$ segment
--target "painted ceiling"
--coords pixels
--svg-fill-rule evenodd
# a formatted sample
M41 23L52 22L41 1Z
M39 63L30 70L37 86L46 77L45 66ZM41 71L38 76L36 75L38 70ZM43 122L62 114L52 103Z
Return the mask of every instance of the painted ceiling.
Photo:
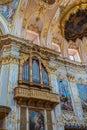
M0 0L0 4L5 4L9 2L12 2L12 0Z
M77 37L78 38L82 40L83 37L87 37L87 9L85 10L78 10L75 14L71 14L68 20L66 21L64 31L65 39L66 37L67 41L72 40L72 41L76 41Z
M18 5L18 0L0 0L0 15L1 13L8 22L12 22L13 18L13 16Z

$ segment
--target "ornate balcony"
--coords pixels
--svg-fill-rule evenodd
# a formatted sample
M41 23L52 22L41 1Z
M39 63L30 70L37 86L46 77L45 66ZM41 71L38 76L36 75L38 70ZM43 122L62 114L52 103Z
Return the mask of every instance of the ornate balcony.
M35 106L48 107L52 108L56 106L59 102L59 98L57 94L51 92L39 90L37 89L30 88L16 87L14 90L14 99L16 99L19 105L20 104L25 103L23 104L27 103L27 105L32 106L32 105Z
M0 119L2 119L6 117L9 113L11 110L9 107L5 106L0 106ZM1 130L1 129L0 128L0 130Z

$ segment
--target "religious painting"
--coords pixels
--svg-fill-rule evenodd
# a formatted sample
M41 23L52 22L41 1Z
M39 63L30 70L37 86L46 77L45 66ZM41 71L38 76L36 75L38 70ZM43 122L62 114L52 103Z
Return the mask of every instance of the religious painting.
M29 115L30 126L30 130L45 130L44 121L44 117L43 112L39 111L31 111Z
M9 1L3 4L0 4L0 14L2 14L8 22L11 22L13 20L13 16L18 5L18 0L12 0L10 3Z
M68 85L68 82L63 80L58 80L59 91L61 103L62 110L68 110L72 111L73 110L71 98Z
M87 110L87 85L85 84L77 84L78 91L80 98L83 110Z
M71 40L75 42L77 38L81 39L81 41L83 37L87 37L87 9L85 10L79 10L75 13L71 14L69 18L65 23L64 31L65 37L67 40L67 41Z

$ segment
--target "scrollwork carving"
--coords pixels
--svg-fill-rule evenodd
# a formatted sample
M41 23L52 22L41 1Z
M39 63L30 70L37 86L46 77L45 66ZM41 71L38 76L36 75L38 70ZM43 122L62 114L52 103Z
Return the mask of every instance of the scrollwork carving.
M76 118L73 112L69 111L63 111L62 118L63 116L63 121L66 122L75 122L76 120Z

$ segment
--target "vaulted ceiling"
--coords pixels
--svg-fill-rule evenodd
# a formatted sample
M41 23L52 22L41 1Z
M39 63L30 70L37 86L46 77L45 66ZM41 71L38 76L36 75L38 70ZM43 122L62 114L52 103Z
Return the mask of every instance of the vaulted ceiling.
M2 0L0 4L0 13L4 16L8 23L9 21L11 24L10 28L13 26L19 26L17 21L19 17L19 22L21 18L21 20L20 27L21 25L19 32L20 30L20 37L22 32L24 31L24 34L25 34L27 30L33 31L39 34L42 47L44 45L45 45L50 47L52 42L59 44L61 44L64 40L67 41L71 41L71 40L75 42L75 41L77 38L81 39L85 36L87 36L86 33L87 24L86 26L87 19L87 15L86 10L87 4L87 0ZM21 36L25 39L25 35L24 35Z

